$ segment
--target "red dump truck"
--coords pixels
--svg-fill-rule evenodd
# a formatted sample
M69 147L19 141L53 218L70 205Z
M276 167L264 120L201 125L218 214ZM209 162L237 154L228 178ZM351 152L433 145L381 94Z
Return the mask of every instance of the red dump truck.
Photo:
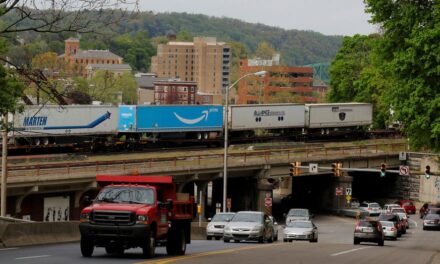
M123 254L126 249L137 247L141 247L144 256L150 258L154 256L156 246L166 246L168 255L185 255L186 245L190 243L191 237L191 223L193 216L193 198L186 194L177 194L175 185L171 176L123 176L99 175L95 178L102 189L93 201L89 201L89 206L83 209L80 215L81 252L84 257L91 257L95 247L105 247L107 254Z

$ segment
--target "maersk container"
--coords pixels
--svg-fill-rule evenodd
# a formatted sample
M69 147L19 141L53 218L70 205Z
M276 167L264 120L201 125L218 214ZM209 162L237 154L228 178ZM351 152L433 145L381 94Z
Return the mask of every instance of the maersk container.
M221 131L223 127L223 107L219 105L139 105L137 106L120 106L120 114L119 131L124 132L178 132L201 131Z
M15 114L13 122L14 124L14 136L19 137L61 136L90 135L117 134L118 108L113 106L87 105L68 105L64 106L52 105L44 106L26 106L24 112Z
M364 126L372 124L373 114L372 105L367 103L331 103L327 104L305 104L306 114L306 128L325 128L348 127Z
M303 104L272 104L270 105L234 105L230 106L230 129L235 131L242 130L265 129L299 128L304 128L304 115L305 109Z

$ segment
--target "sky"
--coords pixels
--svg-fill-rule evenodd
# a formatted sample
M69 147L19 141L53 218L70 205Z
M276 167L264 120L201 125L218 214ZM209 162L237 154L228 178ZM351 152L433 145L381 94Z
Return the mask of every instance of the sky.
M327 35L340 35L369 34L377 31L377 27L368 23L370 16L364 12L364 5L363 0L139 0L139 8L143 11L152 11L156 13L171 12L184 12L192 14L203 14L218 17L226 17L239 19L251 23L260 23L271 26L276 26L286 29L309 30L315 31Z

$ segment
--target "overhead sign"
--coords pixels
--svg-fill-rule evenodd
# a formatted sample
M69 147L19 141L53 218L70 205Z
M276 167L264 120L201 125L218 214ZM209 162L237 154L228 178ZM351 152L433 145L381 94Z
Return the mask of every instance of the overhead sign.
M344 188L342 187L336 187L335 192L336 196L342 196L344 193Z
M351 196L352 194L352 188L347 188L345 189L345 193L347 196Z
M309 173L318 173L318 164L316 163L310 163L309 166Z
M271 207L272 205L272 198L268 197L266 197L265 200L265 206L267 207Z
M410 171L409 166L404 165L400 165L399 168L399 175L404 176L408 176L410 175Z

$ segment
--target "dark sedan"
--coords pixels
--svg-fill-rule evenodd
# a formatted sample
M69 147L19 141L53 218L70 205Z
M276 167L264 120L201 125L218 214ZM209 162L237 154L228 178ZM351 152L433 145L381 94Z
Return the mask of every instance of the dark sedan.
M434 229L440 229L440 215L438 214L428 214L424 217L423 224L423 230Z

